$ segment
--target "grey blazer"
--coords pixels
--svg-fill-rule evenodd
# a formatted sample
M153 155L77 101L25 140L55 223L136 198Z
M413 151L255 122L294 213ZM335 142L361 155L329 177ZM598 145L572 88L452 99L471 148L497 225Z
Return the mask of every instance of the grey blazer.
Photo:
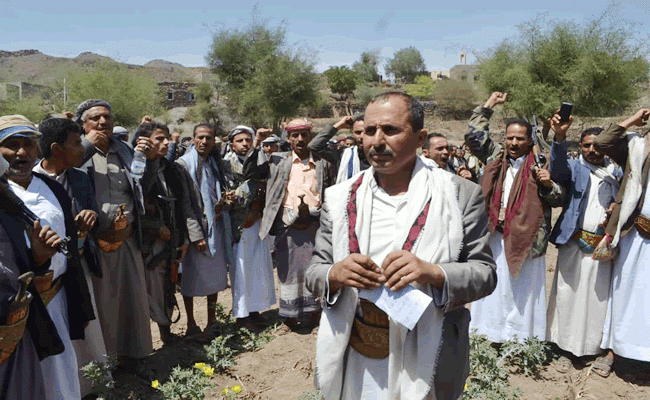
M446 274L447 292L447 302L441 307L445 313L442 342L434 386L437 399L458 399L462 394L464 384L469 372L469 331L470 312L463 305L489 295L493 291L497 284L496 267L489 245L488 217L485 208L485 202L479 185L454 175L452 178L458 189L457 198L463 217L464 238L458 262L439 264ZM327 297L328 271L333 264L332 223L326 205L320 213L320 227L317 233L311 264L307 270L305 278L308 289L316 296Z
M257 148L248 156L244 166L244 174L246 179L267 180L265 206L261 223L259 235L261 239L265 239L269 234L276 235L284 228L281 220L282 216L281 209L289 180L292 162L292 152L283 152L273 153L265 163L258 163L258 153L261 149ZM336 170L334 165L316 154L311 153L316 165L316 172L318 183L318 190L323 200L325 189L336 182Z

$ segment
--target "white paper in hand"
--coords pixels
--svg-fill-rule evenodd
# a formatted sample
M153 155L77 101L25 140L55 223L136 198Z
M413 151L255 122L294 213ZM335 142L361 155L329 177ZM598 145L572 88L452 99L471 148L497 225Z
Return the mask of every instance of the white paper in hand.
M421 291L409 285L395 293L383 285L381 287L371 290L359 290L359 297L369 300L386 313L390 317L410 330L414 328L422 315L433 299Z

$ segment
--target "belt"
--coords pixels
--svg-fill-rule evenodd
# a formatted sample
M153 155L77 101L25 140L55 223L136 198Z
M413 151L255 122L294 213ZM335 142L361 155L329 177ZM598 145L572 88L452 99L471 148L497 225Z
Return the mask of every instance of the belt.
M0 365L6 362L15 350L23 336L28 316L28 312L29 302L26 302L26 304L11 315L6 318L10 320L14 316L18 316L20 318L16 323L5 325L0 325Z
M62 280L57 278L54 282L53 279L53 273L54 272L50 271L44 275L40 276L35 276L33 281L37 289L44 304L47 306L52 299L56 296L60 290L62 286Z
M644 216L639 214L636 219L634 224L637 229L637 230L642 237L646 239L650 239L650 219Z
M363 320L358 317L354 318L349 344L355 351L367 357L377 359L383 359L389 355L389 325L388 316L374 304L366 300L362 299L360 303L363 314Z
M597 234L582 230L579 230L570 238L580 244L584 244L590 247L592 251L596 248L604 236L601 234Z
M104 252L115 252L131 235L133 230L132 225L128 224L125 228L117 230L110 230L102 231L98 232L97 236L97 240L100 247Z

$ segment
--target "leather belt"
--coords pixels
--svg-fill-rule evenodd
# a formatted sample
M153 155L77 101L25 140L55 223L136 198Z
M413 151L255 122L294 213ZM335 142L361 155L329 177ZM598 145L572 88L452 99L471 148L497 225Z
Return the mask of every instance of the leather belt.
M26 304L6 318L12 321L14 316L21 319L14 323L6 325L0 325L0 364L2 364L8 360L15 350L23 336L29 312L29 300Z
M642 237L646 239L650 239L650 219L640 214L639 214L636 219L634 224L637 230Z
M44 275L40 276L35 276L33 281L37 289L44 304L47 306L52 299L56 296L60 290L62 286L62 280L58 278L53 282L53 273L54 272L50 271Z
M364 299L360 299L360 304L363 314L363 320L355 316L349 341L349 345L357 352L367 357L377 359L383 359L389 355L389 323L388 316L374 304Z
M133 230L132 225L128 224L125 228L117 230L112 230L102 231L98 232L97 237L97 241L102 251L109 253L114 252L131 236Z
M601 235L582 230L577 230L571 238L571 239L579 243L583 242L587 245L593 248L596 248L604 236L605 235Z

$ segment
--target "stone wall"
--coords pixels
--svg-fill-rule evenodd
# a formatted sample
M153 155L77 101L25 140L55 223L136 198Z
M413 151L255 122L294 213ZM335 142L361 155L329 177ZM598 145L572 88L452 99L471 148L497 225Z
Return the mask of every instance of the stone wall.
M196 102L193 91L196 84L188 82L160 82L159 86L163 96L164 104L167 109L178 107L190 107L196 104Z

